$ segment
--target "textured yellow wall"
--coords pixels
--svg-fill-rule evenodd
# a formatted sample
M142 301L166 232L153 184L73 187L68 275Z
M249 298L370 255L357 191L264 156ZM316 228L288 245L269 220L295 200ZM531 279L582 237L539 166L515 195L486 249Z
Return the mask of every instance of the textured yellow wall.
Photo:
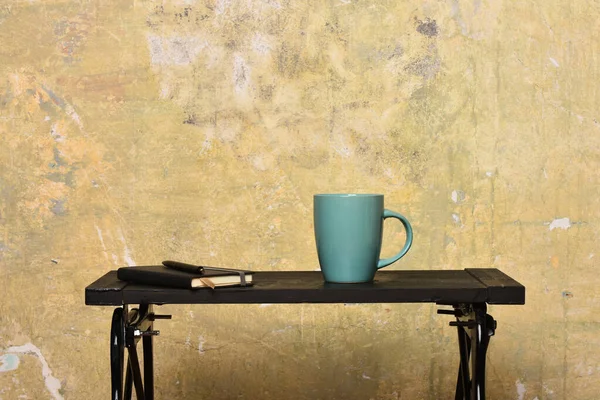
M589 1L354 1L183 1L29 1L3 0L0 8L0 399L103 399L108 397L108 332L111 309L83 306L83 288L104 272L129 264L153 264L167 258L260 270L301 270L318 268L312 230L312 194L320 192L356 191L385 193L387 207L408 215L415 229L414 247L393 269L459 269L465 267L498 267L528 286L527 306L491 308L500 325L489 351L488 387L490 399L597 399L600 388L600 335L597 247L600 190L599 5ZM174 320L157 322L157 398L452 399L457 361L455 333L430 305L383 305L162 306L160 311L174 313ZM391 255L403 238L400 226L387 222L383 255Z

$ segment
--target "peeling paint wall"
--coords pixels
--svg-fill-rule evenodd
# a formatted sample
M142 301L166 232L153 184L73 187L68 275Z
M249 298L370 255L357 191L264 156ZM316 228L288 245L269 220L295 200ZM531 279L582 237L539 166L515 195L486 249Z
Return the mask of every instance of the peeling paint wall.
M460 269L466 267L498 267L527 286L528 304L523 307L491 307L500 324L489 351L488 387L490 399L592 399L600 392L600 296L596 290L600 173L599 20L598 4L581 0L533 2L434 0L401 2L340 0L318 2L206 0L122 1L3 1L0 12L0 399L102 399L109 393L108 332L111 309L83 306L83 288L106 271L125 265L152 264L169 259L262 270L311 270L318 267L312 229L312 194L322 192L377 192L386 194L386 206L410 217L415 233L413 249L393 269ZM172 321L157 323L156 376L157 398L435 399L452 398L458 364L455 333L430 305L162 306L161 311L175 314ZM402 227L386 222L383 254L392 255L402 238Z

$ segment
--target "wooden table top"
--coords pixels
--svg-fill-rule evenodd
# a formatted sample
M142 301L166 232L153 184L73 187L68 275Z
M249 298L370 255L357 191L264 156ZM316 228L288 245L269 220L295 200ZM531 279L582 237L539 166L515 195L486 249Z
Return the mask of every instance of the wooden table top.
M341 284L325 283L321 271L258 271L254 273L252 287L225 287L212 290L208 288L196 289L184 289L133 284L118 280L116 271L110 271L85 288L85 301L87 305L108 306L117 306L125 304L243 304L282 303L416 303L429 302L441 304L477 303L498 304L525 304L525 287L512 278L495 268L470 268L462 270L434 270L378 271L373 282L354 284Z

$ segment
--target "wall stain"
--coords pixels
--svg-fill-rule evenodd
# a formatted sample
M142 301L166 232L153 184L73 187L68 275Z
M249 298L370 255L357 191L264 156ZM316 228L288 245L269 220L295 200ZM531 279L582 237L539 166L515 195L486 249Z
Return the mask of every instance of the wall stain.
M67 213L67 209L66 205L67 201L66 199L51 199L51 207L50 209L55 215L60 216L64 215Z
M424 21L416 19L417 26L416 31L426 36L430 37L434 37L438 35L438 26L436 22L436 20L432 20L428 18L427 17Z

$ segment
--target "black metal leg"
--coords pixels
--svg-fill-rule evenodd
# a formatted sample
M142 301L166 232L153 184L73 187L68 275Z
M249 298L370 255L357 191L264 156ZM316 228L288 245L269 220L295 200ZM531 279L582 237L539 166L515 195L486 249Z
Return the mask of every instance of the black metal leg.
M153 341L152 336L159 335L158 331L153 330L153 320L158 319L170 319L171 315L154 315L152 305L142 304L139 308L128 311L128 305L114 309L111 326L110 350L111 368L111 400L131 400L133 387L135 387L136 396L137 400L154 400L153 353ZM143 348L143 361L144 373L142 377L137 347L140 338L142 338ZM125 347L128 351L128 359L126 371L124 371L124 359ZM123 376L125 372L125 383L123 386Z
M491 315L487 314L485 302L465 305L454 305L454 311L446 310L439 310L438 313L455 315L457 320L449 324L457 327L460 356L460 361L455 394L455 400L485 400L485 372L487 350L491 336L495 335L496 322ZM469 369L469 360L471 364Z
M111 325L110 346L111 383L111 400L121 400L123 393L123 384L122 379L123 375L124 353L124 339L125 333L123 313L123 308L116 308L113 313Z
M143 348L144 370L144 383L146 398L146 400L154 400L154 396L153 361L153 336L145 336L142 338ZM152 326L149 327L152 329Z
M132 398L132 389L133 385L132 374L132 369L130 364L128 360L127 366L125 382L124 395L124 400L131 400Z
M139 364L139 360L137 354L137 350L135 345L128 347L129 357L129 366L132 372L133 381L136 393L136 398L139 400L146 400L144 393L144 388L142 380L141 372Z
M495 333L496 322L491 315L487 314L485 304L481 305L477 304L473 306L477 323L477 327L473 329L471 337L476 339L476 344L472 350L472 355L474 376L472 378L473 383L471 397L472 399L481 400L485 400L485 392L486 355L490 339Z
M471 325L470 329L471 353L471 380L470 395L469 399L485 400L485 391L481 396L481 385L485 378L485 369L483 366L483 372L480 364L481 356L481 326L478 321L477 323Z
M464 394L470 392L469 367L468 360L469 362L470 346L470 340L463 327L457 327L460 356L460 362L456 389L455 400L464 400Z

